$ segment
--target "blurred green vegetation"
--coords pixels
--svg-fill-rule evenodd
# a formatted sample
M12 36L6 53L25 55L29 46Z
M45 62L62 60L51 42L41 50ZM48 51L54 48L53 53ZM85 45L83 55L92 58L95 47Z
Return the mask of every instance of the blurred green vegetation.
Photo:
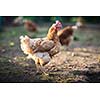
M0 16L0 31L2 31L3 19L4 18Z
M87 23L94 24L100 24L100 16L23 16L23 19L28 19L40 24L41 22L41 24L44 23L48 23L56 21L54 20L59 20L64 23L76 23L80 17L81 19L81 20ZM0 31L4 30L3 29L3 26L7 26L12 25L13 20L19 16L0 16Z
M78 17L82 17L80 16L23 16L23 18L31 20L37 22L48 22L58 20L65 22L71 22L69 23L76 22ZM100 16L82 16L83 19L88 23L100 23ZM17 17L19 16L1 16L0 19L0 24L3 22L7 23L5 22L9 21L12 21Z
M78 17L81 17L79 16L26 16L24 17L32 20L38 22L41 20L43 21L41 22L48 22L52 21L59 20L63 22L64 22L68 23L67 22L71 23L76 22ZM88 23L99 24L100 22L100 16L84 16L82 17L83 19L84 20Z

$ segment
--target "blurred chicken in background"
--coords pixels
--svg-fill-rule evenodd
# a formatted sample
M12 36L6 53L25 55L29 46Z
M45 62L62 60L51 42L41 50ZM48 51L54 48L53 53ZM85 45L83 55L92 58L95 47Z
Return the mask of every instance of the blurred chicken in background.
M32 32L36 32L37 30L37 26L33 21L26 19L23 20L24 27L27 31Z
M15 18L13 22L12 23L13 26L18 26L23 25L23 17L22 16L18 16L20 17Z
M86 27L85 26L85 19L82 17L78 17L77 19L76 26L80 28Z
M62 29L59 31L58 31L57 35L58 35L61 45L64 46L65 50L67 46L68 47L71 42L73 38L74 29L75 30L79 29L78 28L77 26L66 26L66 27Z

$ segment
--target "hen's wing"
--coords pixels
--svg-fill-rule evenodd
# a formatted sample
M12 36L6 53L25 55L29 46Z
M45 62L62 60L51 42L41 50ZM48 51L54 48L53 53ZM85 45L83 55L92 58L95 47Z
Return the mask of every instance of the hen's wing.
M60 45L59 41L57 44L56 42L56 45L48 52L51 57L60 52L61 43Z
M51 40L44 39L39 43L36 42L36 49L35 47L34 52L46 52L52 49L55 45L53 41Z
M31 53L42 52L46 52L52 49L55 45L55 43L51 40L49 40L45 38L43 38L31 39L27 36L23 37L22 36L21 43L21 48L24 52L26 54Z

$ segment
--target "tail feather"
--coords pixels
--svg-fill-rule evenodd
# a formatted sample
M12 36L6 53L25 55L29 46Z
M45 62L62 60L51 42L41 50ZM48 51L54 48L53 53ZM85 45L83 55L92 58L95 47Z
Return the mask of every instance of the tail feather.
M24 38L24 36L20 36L19 38L20 40Z

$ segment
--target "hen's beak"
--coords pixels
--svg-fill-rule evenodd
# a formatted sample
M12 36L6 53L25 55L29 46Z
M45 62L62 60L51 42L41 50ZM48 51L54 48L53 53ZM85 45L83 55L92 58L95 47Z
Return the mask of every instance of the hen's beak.
M56 27L57 31L58 31L63 27Z

